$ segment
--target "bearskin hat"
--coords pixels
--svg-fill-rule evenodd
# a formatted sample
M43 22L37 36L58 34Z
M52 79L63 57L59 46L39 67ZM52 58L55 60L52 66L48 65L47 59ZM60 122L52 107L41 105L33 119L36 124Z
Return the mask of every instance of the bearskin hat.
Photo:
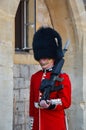
M32 46L33 46L34 58L38 61L42 58L52 58L56 60L57 59L61 59L63 56L62 45L62 41L61 37L58 32L53 29L49 27L43 27L39 28L39 30L36 30L38 31L34 34Z

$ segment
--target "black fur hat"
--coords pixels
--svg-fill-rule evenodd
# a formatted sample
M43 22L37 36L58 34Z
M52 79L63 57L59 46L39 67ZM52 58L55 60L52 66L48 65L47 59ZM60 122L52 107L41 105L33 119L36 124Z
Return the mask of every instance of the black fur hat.
M34 35L33 40L32 47L33 45L34 58L38 61L42 58L51 58L56 59L54 60L61 59L63 57L62 44L61 36L53 29L49 27L41 27Z

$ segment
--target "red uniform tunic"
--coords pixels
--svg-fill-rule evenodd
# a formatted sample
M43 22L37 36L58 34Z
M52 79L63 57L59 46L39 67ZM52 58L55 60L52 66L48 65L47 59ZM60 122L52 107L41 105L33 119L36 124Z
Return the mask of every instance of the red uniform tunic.
M39 88L41 83L43 72L44 71L38 71L38 72L33 75L32 75L31 79L30 92L30 111L29 115L34 118L33 129L34 130L66 130L65 114L64 109L68 108L70 106L71 102L71 85L69 77L66 73L62 73L61 72L60 77L64 78L63 79L62 83L61 81L60 83L64 85L64 88L61 90L57 92L52 92L50 95L50 99L59 99L57 98L61 99L62 103L62 105L60 104L55 107L56 108L52 110L44 109L37 109L34 105L34 103L39 101ZM46 74L46 78L49 79L50 77L51 72L47 72ZM58 88L59 82L57 82L56 83L56 84Z

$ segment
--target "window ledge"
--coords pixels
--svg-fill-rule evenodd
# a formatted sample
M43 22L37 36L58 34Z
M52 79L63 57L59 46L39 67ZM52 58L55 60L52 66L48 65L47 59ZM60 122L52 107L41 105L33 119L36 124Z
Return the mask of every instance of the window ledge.
M38 62L34 59L33 54L30 54L26 52L16 52L14 55L14 64L38 64Z

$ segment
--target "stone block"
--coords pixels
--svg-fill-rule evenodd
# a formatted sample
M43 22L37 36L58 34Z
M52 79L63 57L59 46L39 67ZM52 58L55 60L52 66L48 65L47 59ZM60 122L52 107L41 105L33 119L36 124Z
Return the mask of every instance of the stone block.
M20 65L15 65L14 63L13 70L13 77L15 78L16 76L16 78L20 77Z
M8 66L6 67L10 66L8 67L13 67L13 54L12 43L5 43L7 44L3 43L0 43L0 66Z
M16 109L20 112L24 112L25 110L25 105L24 101L17 101L16 104Z
M29 75L30 77L29 72L30 70L28 65L20 65L20 76L26 79L29 79Z
M22 125L16 125L14 128L14 130L22 130Z
M14 89L25 88L25 82L24 78L14 78Z
M19 96L20 90L19 89L15 89L13 92L13 98L15 101L19 101Z
M28 100L29 96L29 89L20 89L20 101Z

